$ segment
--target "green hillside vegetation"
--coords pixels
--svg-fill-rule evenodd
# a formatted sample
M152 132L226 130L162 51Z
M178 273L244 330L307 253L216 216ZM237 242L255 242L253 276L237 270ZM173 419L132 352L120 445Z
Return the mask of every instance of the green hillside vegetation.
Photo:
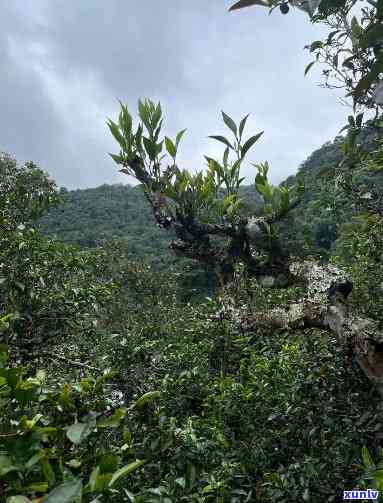
M165 233L156 226L151 210L140 187L121 185L103 185L93 189L67 191L61 188L60 195L63 201L58 208L54 208L41 219L40 223L42 231L51 236L55 236L59 240L66 243L79 245L83 247L95 247L103 240L114 238L124 238L128 242L131 255L143 260L150 259L156 267L160 268L165 255L168 263L176 260L167 250L168 239Z
M314 151L299 167L297 175L288 177L284 183L288 185L296 183L297 177L303 180L306 189L301 203L297 209L291 211L280 230L283 237L299 255L310 255L328 259L334 248L336 240L341 231L341 227L357 212L352 199L346 196L339 197L339 192L334 180L333 173L343 156L342 145L346 139L342 136L337 136L334 141L325 143L322 147ZM377 147L377 134L373 127L367 127L358 136L357 141L366 153L374 151ZM383 190L383 177L381 173L364 173L359 177L358 182L361 186L374 187L378 191Z

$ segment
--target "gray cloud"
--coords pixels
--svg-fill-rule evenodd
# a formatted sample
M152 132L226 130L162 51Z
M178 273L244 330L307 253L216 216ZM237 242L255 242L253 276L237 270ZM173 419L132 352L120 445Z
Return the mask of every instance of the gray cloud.
M3 2L2 9L4 29L0 36L0 68L2 72L0 103L2 114L0 124L0 148L14 154L19 160L32 159L49 172L59 184L69 187L85 187L128 180L121 176L107 154L117 149L105 125L106 117L116 117L119 98L134 109L139 96L161 100L166 116L167 132L171 134L188 127L181 153L182 164L191 170L203 168L203 154L218 155L221 151L219 145L207 139L207 135L224 132L219 116L221 108L238 120L250 111L248 134L265 129L264 137L253 152L252 161L270 160L272 180L277 183L293 172L312 150L333 137L343 124L346 111L331 92L317 87L318 73L305 79L302 71L310 59L303 46L318 37L318 28L310 25L304 13L298 12L283 16L276 12L269 17L266 10L256 8L229 14L226 9L230 3L223 0L169 0L165 2L150 0L84 0L77 2L58 0L26 0L22 2ZM246 167L245 172L251 182L254 168Z

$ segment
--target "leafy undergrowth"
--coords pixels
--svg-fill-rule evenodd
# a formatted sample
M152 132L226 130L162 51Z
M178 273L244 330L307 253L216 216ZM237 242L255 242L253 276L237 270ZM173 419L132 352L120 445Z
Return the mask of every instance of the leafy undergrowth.
M356 486L362 471L360 456L363 445L368 445L373 455L377 455L380 442L382 405L371 391L364 378L343 355L332 338L319 330L265 333L240 333L228 322L214 320L211 315L215 307L209 302L199 307L180 307L165 333L145 335L145 324L139 333L104 335L99 346L92 348L101 361L106 354L120 370L118 375L91 376L89 372L76 384L44 385L53 378L41 371L33 379L6 366L4 352L1 390L2 410L8 412L2 422L0 469L4 498L21 493L30 499L9 499L10 502L39 501L39 497L48 494L43 501L59 501L208 502L339 501L342 491ZM230 341L225 354L225 375L209 375L208 363L210 344L222 334ZM108 377L114 390L121 391L117 404L107 385ZM51 375L59 375L52 366Z

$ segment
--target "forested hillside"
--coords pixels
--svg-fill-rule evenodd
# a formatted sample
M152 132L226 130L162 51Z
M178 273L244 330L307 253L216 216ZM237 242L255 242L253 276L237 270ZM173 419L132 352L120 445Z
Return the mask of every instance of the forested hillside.
M149 205L141 188L122 185L104 185L94 189L68 191L63 189L59 192L63 202L59 207L53 209L40 220L41 228L47 235L54 236L61 241L86 247L96 247L102 240L114 238L125 238L128 242L129 249L132 255L143 260L148 259L160 268L165 255L167 264L175 259L167 250L168 239L165 233L156 225Z

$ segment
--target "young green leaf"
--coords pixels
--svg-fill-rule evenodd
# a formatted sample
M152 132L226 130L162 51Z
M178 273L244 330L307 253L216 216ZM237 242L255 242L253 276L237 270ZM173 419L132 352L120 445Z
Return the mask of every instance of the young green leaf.
M121 107L121 111L119 117L119 121L120 129L123 130L126 135L130 135L132 128L132 118L128 111L127 107L122 104L122 102L120 102Z
M183 136L186 131L186 129L183 130L177 133L176 138L176 148L178 151L178 148L180 141L181 140Z
M309 63L306 67L304 72L304 76L306 76L310 70L316 62L317 61L313 61Z
M156 130L155 130L153 138L155 139L153 140L157 142L159 137L159 136L162 126L163 120L161 119Z
M138 106L139 116L146 128L149 132L152 131L150 123L150 117L149 106L147 101L143 102L140 99L138 102Z
M241 156L242 160L244 158L246 154L250 149L258 140L263 134L264 133L263 131L253 136L246 141L241 150Z
M230 171L230 175L233 179L234 176L239 176L239 172L242 160L240 159L236 161L235 161L232 166Z
M241 140L245 125L250 114L248 114L241 120L239 128L239 137Z
M162 140L160 143L156 144L156 154L157 156L162 152L163 146L164 141Z
M151 391L153 392L148 392L143 395L138 399L134 405L135 408L142 408L145 404L150 403L157 399L160 395L160 391Z
M97 427L100 428L115 428L119 426L123 418L125 417L126 413L126 409L124 408L119 408L114 411L114 413L109 417L107 417L97 422Z
M263 196L267 201L271 201L273 194L273 188L267 183L263 185L261 184L256 184L256 188L257 192Z
M237 182L237 187L239 187L241 183L245 180L245 177L241 177L243 178L239 178Z
M79 422L75 423L68 428L66 434L67 438L72 442L77 445L79 444L86 438L90 435L95 427L96 423L94 418L90 418L86 423Z
M156 143L146 137L143 137L143 141L145 149L151 161L154 161L157 155L157 150Z
M125 466L118 470L114 473L112 478L109 483L109 487L113 486L117 480L135 471L145 464L147 460L137 460Z
M165 139L165 143L166 149L170 156L174 159L176 156L177 151L176 147L170 138L166 136Z
M40 461L41 468L44 475L45 480L47 481L50 487L55 485L56 478L55 473L50 462L48 458L44 457Z
M229 152L229 148L228 146L225 150L223 157L223 162L224 166L226 166L228 161Z
M233 150L234 150L234 148L231 144L225 137L217 135L213 135L215 136L210 136L208 137L216 140L224 144Z
M222 113L223 120L227 127L232 131L235 136L237 136L237 127L233 119L227 115L223 110Z
M362 456L363 462L366 468L375 468L375 464L366 446L363 446L362 451Z
M153 114L152 120L152 124L153 130L157 128L157 126L159 123L162 115L162 111L160 103L160 101L157 105Z
M142 151L142 135L143 131L142 124L139 124L135 136L135 145L137 149L141 154Z
M114 161L118 164L122 164L123 162L123 157L121 155L117 155L109 153L109 154Z
M112 134L118 143L120 144L121 148L124 148L125 146L125 140L123 136L120 132L118 125L111 120L110 120L106 122Z

